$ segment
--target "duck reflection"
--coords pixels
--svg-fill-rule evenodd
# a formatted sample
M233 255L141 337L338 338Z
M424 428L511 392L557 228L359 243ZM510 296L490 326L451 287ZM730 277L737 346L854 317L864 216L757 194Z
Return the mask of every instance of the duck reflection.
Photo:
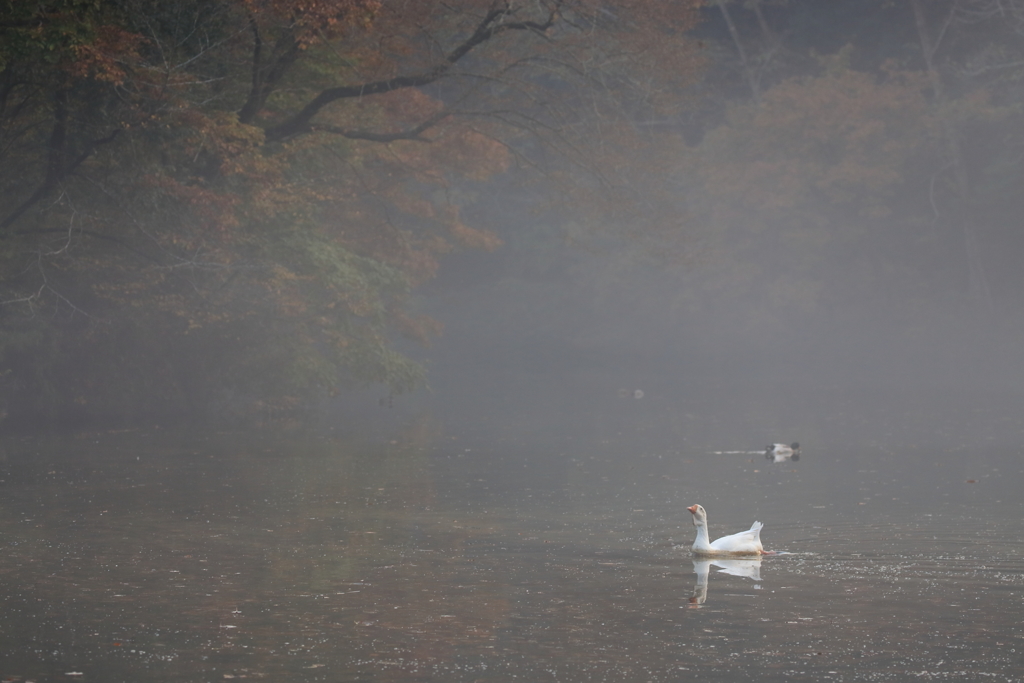
M751 579L756 582L760 582L761 558L752 558L750 559L709 559L693 560L694 571L698 577L692 596L689 601L692 606L699 606L705 602L707 595L709 571L712 565L719 569L719 573L723 573Z
M774 463L779 463L784 462L791 461L795 462L800 460L800 455L797 453L792 455L766 454L766 459Z

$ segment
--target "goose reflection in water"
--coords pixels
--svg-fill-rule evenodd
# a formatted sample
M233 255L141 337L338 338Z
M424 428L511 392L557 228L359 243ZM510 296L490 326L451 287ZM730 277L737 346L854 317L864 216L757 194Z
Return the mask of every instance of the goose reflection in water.
M718 568L720 573L747 578L759 583L761 579L760 573L761 563L761 558L751 559L693 559L694 572L697 576L697 582L694 588L693 595L689 600L691 606L697 607L703 604L707 597L709 571L712 565Z

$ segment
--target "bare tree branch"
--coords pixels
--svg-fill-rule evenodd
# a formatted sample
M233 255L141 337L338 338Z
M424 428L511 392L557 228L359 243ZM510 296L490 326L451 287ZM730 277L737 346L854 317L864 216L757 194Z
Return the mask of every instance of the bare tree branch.
M311 120L318 112L331 103L340 99L353 98L385 93L406 88L419 87L433 83L447 74L456 63L480 45L503 33L510 31L527 31L543 33L553 26L558 16L554 9L544 22L530 21L504 22L514 11L508 7L491 9L479 23L472 35L448 53L440 64L420 73L360 84L334 87L323 90L301 110L283 123L268 128L265 133L267 141L276 141L312 131Z
M351 139L363 140L386 143L401 140L409 140L429 142L422 134L442 121L452 116L450 111L442 111L419 124L411 129L389 133L380 133L376 132L345 129L336 126L324 125L313 126L313 131L332 133Z
M262 62L263 42L255 17L251 16L249 21L253 35L252 74L252 82L248 98L238 113L239 121L243 123L251 123L265 103L267 98L289 69L297 60L301 52L299 43L290 29L278 40L279 56L266 66Z
M94 153L97 147L110 143L121 133L121 129L116 129L106 137L89 142L84 150L70 163L64 162L66 151L63 146L66 141L66 122L58 116L51 139L50 159L46 178L27 199L18 206L0 222L0 231L6 230L22 216L25 212L49 193L58 187L63 180ZM4 235L0 232L0 239Z

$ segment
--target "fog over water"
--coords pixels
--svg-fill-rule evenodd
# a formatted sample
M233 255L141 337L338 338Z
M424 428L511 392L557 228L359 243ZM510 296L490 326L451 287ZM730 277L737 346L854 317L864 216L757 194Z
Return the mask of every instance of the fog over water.
M567 250L540 272L527 253L504 258L496 269L463 282L442 280L423 302L445 326L444 341L428 352L431 392L395 399L398 406L430 411L453 430L502 431L512 425L524 435L533 431L577 439L604 433L636 432L637 438L729 449L758 448L769 441L840 442L850 445L927 446L1018 445L1024 437L1018 406L1024 389L1024 350L1016 321L973 311L962 301L941 293L918 304L916 313L902 317L885 297L849 302L845 308L824 307L808 314L768 311L762 302L720 295L708 305L687 307L686 291L715 265L699 263L665 270L643 262L617 266L610 255L583 255Z
M923 133L925 117L900 129L901 107L872 109L840 89L829 90L829 76L861 68L878 90L860 96L885 102L886 64L922 68L921 21L939 36L935 66L949 82L948 97L982 89L993 106L1019 100L1019 87L995 74L1007 66L994 52L1019 49L1019 33L1004 37L1006 12L1020 17L1021 7L979 3L974 15L957 3L923 7L912 3L839 3L735 6L731 16L748 51L764 59L757 116L722 104L750 98L719 3L708 10L697 34L713 41L707 72L694 90L695 107L677 122L690 147L680 153L677 197L665 209L665 222L679 225L678 238L661 249L624 237L586 236L587 228L549 230L553 219L511 188L491 188L475 211L487 217L506 244L492 255L452 255L422 295L422 307L446 326L434 348L418 353L430 366L431 393L398 401L405 408L430 410L452 428L516 428L575 437L632 430L646 438L726 449L794 439L855 445L963 446L1024 444L1018 405L1024 396L1024 282L1019 206L1004 190L1020 179L1007 165L1021 144L994 109L959 123L954 137L930 128L932 153L911 152L893 184L879 180L891 171L875 147L897 147ZM787 127L792 114L771 92L797 86L790 105L811 110L802 123ZM849 184L794 191L793 187L831 174L852 176ZM788 49L772 50L761 22L764 17ZM707 165L727 168L715 183L698 180ZM937 33L948 9L953 35ZM939 96L922 80L916 87L927 99ZM777 171L748 177L762 162ZM874 121L855 135L859 116ZM643 399L620 399L638 388ZM954 182L954 165L966 178Z

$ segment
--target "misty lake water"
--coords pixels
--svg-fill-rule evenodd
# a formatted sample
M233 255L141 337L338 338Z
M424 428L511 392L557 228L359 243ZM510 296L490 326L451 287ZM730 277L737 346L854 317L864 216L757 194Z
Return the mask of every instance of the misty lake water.
M576 441L452 438L425 422L413 422L400 436L377 441L290 431L191 437L163 431L92 434L61 438L5 438L0 456L0 675L3 681L220 681L236 679L304 681L878 681L899 680L1024 681L1024 554L1020 540L1024 510L1022 449L1001 447L891 450L806 443L800 462L772 463L759 453L718 453L698 447L637 447L629 438ZM758 518L766 548L783 554L732 563L695 563L688 548L695 534L686 505L707 507L712 537L741 530Z

